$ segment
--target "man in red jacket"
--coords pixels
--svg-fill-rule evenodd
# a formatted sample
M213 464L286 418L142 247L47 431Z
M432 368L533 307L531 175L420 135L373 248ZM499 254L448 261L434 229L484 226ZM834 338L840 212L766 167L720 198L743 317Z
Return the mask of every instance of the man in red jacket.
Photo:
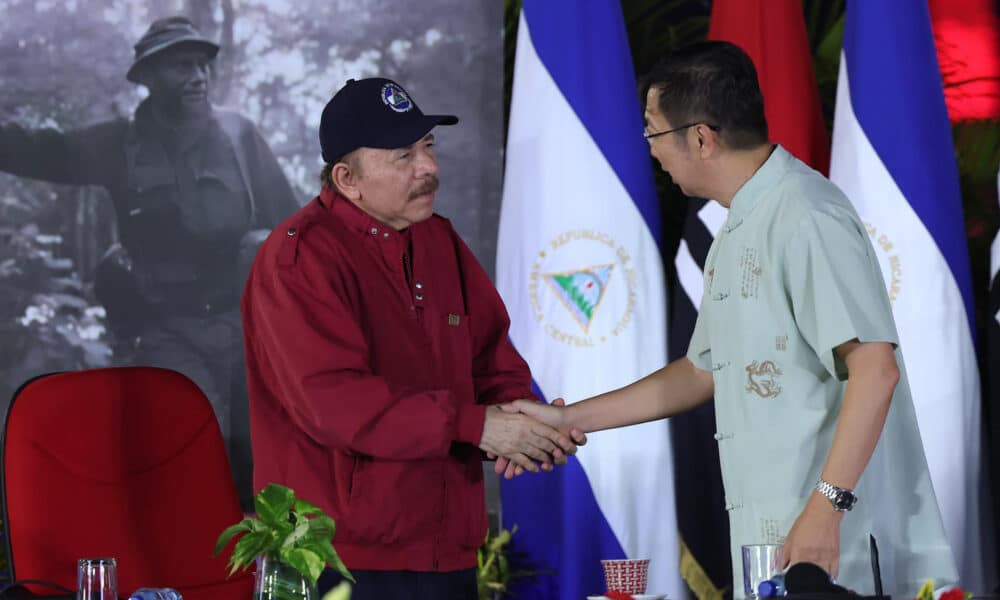
M432 128L457 123L455 116L424 115L402 87L388 79L349 80L324 108L319 132L325 166L321 194L273 231L256 258L242 300L249 385L255 490L273 481L294 488L297 495L320 506L337 521L336 548L357 579L354 600L394 598L476 599L475 556L487 530L481 453L504 457L533 472L561 461L577 447L566 435L523 415L507 413L494 405L532 397L530 370L508 340L509 317L493 284L448 221L432 212L438 181ZM321 580L321 591L337 583L330 569Z

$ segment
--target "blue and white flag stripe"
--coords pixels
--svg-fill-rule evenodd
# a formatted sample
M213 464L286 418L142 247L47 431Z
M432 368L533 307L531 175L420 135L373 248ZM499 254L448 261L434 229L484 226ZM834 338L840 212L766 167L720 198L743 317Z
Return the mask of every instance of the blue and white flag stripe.
M627 134L642 126L637 110L616 110L610 107L637 107L636 82L631 65L628 42L618 3L596 2L586 8L587 15L567 15L565 8L542 2L525 2L522 14L530 22L532 30L541 33L531 38L535 52L569 105L583 123L594 142L620 180L642 216L654 239L661 240L661 226L655 190L649 168L648 149L640 138L630 139ZM623 58L630 59L623 66Z
M957 169L926 2L867 0L848 3L834 127L831 178L851 199L868 228L874 248L879 257L893 309L923 443L949 542L960 570L961 582L966 589L983 589L983 567L992 555L991 543L981 537L992 525L981 499L985 481L980 471L980 384L974 345L974 319L970 267L965 237Z
M556 3L526 0L520 20L498 247L497 285L512 317L511 338L530 365L541 397L564 397L569 403L628 384L666 364L666 305L657 204L620 5L612 0L592 1L586 11L567 11ZM595 433L570 464L553 474L523 476L501 486L504 526L519 525L514 550L527 553L531 568L552 573L532 595L521 592L518 597L577 599L605 592L600 558L650 558L648 592L684 597L680 578L669 431L665 420L621 429Z
M850 102L858 122L871 142L911 208L918 215L946 262L960 292L971 331L975 331L971 273L963 221L957 166L954 159L950 128L928 11L927 3L877 1L865 4L863 9L851 11L844 35L844 53L850 78ZM906 18L905 30L886 27L886 23L898 23ZM878 40L877 51L868 44Z

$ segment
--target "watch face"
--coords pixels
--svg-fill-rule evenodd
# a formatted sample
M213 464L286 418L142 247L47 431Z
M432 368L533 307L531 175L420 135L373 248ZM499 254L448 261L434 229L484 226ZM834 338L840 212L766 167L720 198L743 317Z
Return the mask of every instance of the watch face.
M851 493L847 491L841 491L836 494L834 501L833 499L834 508L839 511L846 511L851 509L856 501L856 497Z

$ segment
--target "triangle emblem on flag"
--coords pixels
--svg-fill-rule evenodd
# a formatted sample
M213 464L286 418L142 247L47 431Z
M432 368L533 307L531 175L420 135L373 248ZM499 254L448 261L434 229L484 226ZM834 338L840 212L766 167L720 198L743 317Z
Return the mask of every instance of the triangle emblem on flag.
M587 333L599 306L605 294L614 265L610 264L592 266L579 270L560 273L545 274L544 277L559 299L575 319L585 333Z

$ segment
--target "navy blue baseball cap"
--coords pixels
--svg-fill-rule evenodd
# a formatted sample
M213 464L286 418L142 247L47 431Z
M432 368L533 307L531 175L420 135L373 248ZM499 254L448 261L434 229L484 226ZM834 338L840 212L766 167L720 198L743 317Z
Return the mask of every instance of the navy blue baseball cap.
M337 162L347 154L361 147L389 149L406 147L418 141L437 125L455 125L459 119L452 115L424 115L408 93L396 82L383 78L367 78L358 80L350 79L333 97L324 108L321 119L319 134L323 160L328 163Z

